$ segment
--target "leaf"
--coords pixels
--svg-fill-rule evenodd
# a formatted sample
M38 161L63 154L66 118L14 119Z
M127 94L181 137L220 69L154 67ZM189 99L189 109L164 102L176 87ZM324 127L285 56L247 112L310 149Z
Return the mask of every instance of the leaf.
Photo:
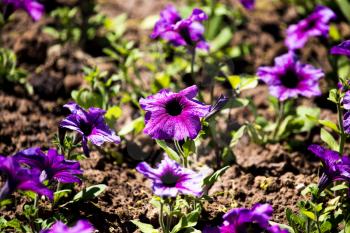
M311 120L308 116L310 116L313 118L314 118L318 119L320 115L320 109L318 108L312 108L304 106L299 106L297 109L297 114L300 119L302 119L303 123L303 127L300 130L300 132L308 132L316 125L315 121Z
M208 176L203 180L203 184L209 186L216 182L218 179L230 166L226 166L218 170L212 174Z
M338 99L337 95L337 91L336 89L332 89L329 91L329 95L328 100L332 102L337 104L337 99Z
M338 3L339 8L348 21L349 23L350 21L350 2L349 4L348 0L336 0L337 5Z
M245 132L247 127L245 126L247 125L245 125L241 126L236 132L235 131L232 138L230 144L229 143L230 148L234 148L239 141L242 136L243 136Z
M333 130L338 133L341 131L339 130L337 125L333 122L328 120L319 120L319 124L320 124Z
M321 131L321 140L325 142L331 149L337 151L339 149L339 145L332 135L329 132L322 128Z
M160 140L156 140L157 144L164 150L169 157L170 158L178 163L181 163L181 160L179 156L176 151L175 151L167 145L165 141Z
M210 44L210 52L214 53L215 52L216 52L228 44L231 40L233 36L233 33L232 33L230 28L228 27L224 27L220 32Z
M299 210L301 211L300 212L306 216L314 221L316 221L316 217L314 213L303 208Z
M56 203L63 197L67 197L69 193L71 193L72 190L68 189L63 189L65 190L61 190L54 193L54 203Z
M159 231L155 229L154 228L151 224L149 224L143 223L138 220L131 220L131 222L137 226L140 230L143 233L159 233Z
M198 224L197 223L200 213L200 208L198 208L196 209L190 213L182 217L181 218L179 222L174 226L171 232L172 233L176 233L182 230L188 228L193 227Z
M97 197L104 192L107 187L106 185L102 184L97 184L99 185L95 185L85 188L74 196L72 202L86 201L91 200Z
M105 117L106 119L115 120L119 118L122 114L122 111L120 107L118 106L112 106L114 107L110 107L107 111L105 115Z
M134 120L126 125L119 131L119 135L122 136L126 135L134 131L136 132L136 133L141 131L144 127L144 119L141 115L141 117L139 117Z

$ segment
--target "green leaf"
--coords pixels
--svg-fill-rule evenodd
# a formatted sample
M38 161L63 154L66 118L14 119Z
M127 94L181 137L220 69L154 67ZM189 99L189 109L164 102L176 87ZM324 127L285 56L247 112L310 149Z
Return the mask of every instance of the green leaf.
M338 133L341 131L339 130L337 125L333 122L328 120L319 120L319 124L320 124L333 130Z
M218 170L212 174L208 176L203 180L203 184L209 186L216 182L218 179L230 166L225 166L227 167L224 167Z
M348 21L349 23L350 21L350 4L348 0L336 0L337 5L338 3L339 8Z
M297 107L297 114L299 118L303 120L303 126L300 130L300 132L308 132L316 125L315 121L311 120L308 116L312 116L314 118L318 119L320 115L320 111L321 112L319 108L312 108L304 106L301 106Z
M337 151L339 149L339 145L332 135L329 132L322 128L321 131L321 140L325 142L331 149Z
M140 132L144 127L144 119L141 115L141 117L137 118L123 127L119 132L119 135L122 136L126 135L134 131L136 132L134 133Z
M165 141L160 140L156 140L157 144L164 150L169 157L170 158L175 161L179 163L181 163L181 160L179 156L176 151L175 151L167 145Z
M172 233L176 233L182 230L187 228L194 227L197 223L200 213L200 208L198 208L196 209L190 213L182 217L181 218L179 222L174 226L171 232Z
M159 231L155 229L154 228L151 224L149 224L143 223L138 220L131 220L131 222L137 226L140 230L143 233L159 233Z
M102 184L97 184L99 185L95 185L85 188L74 196L72 202L86 201L91 200L97 197L104 192L107 187L106 185Z
M122 109L118 106L112 106L114 107L110 107L107 111L105 115L106 120L107 119L114 120L119 118L122 114Z
M337 96L337 91L336 89L332 89L329 91L329 95L328 100L332 102L337 104L338 94Z
M244 134L246 130L247 126L245 125L244 125L240 127L237 131L233 133L233 136L229 145L231 147L229 148L234 148L237 144Z
M225 28L221 30L221 31L210 44L210 52L214 53L215 52L216 52L228 44L231 40L233 36L233 33L232 33L230 28L229 27L225 27Z
M314 213L303 208L299 210L301 211L300 212L306 216L314 221L316 221L316 217Z

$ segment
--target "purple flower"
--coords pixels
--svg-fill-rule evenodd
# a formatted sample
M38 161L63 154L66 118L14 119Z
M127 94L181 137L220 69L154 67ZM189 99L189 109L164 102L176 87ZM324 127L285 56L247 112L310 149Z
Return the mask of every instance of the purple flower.
M146 111L145 120L145 127L144 132L155 139L170 139L181 140L187 138L194 139L198 134L201 128L201 124L200 117L204 117L208 114L210 107L192 99L197 95L198 91L197 87L194 85L183 90L178 93L174 93L168 90L164 89L153 95L146 98L141 98L139 102L142 108Z
M308 147L308 149L321 159L324 168L324 172L321 177L318 185L320 190L320 192L325 189L328 185L334 181L345 181L350 182L350 158L347 156L341 156L338 152L331 150L326 149L321 146L313 144Z
M342 101L344 109L349 110L350 110L350 91L347 91L344 96Z
M338 55L344 55L350 58L350 40L345 40L347 41L344 41L340 44L336 46L332 47L331 52L330 50L331 54Z
M297 24L291 25L287 28L285 43L287 47L291 50L302 48L306 43L310 37L317 36L321 36L327 37L329 32L329 22L336 17L335 13L330 9L324 6L318 6L308 17L298 22Z
M30 190L40 195L46 195L49 199L53 200L53 192L41 183L39 179L40 175L40 171L36 169L30 169L22 168L16 160L12 157L6 157L0 156L0 172L6 176L6 180L4 186L0 190L0 199L4 198L18 189L21 190L26 191Z
M145 176L153 181L153 191L155 195L163 197L165 196L176 197L180 193L189 195L200 196L202 193L202 184L203 176L194 172L191 170L182 167L177 163L167 157L165 157L158 166L154 169L149 166L146 162L142 162L137 165L136 170L141 173Z
M81 183L81 179L76 175L80 175L84 172L80 168L79 162L67 160L66 161L63 155L58 154L57 150L53 149L49 149L46 155L40 148L30 148L17 153L14 157L19 163L24 164L41 171L41 175L40 177L41 181L54 179L62 183Z
M253 10L255 6L255 0L240 0L241 4L247 9L249 10Z
M276 97L281 101L301 95L307 97L317 96L321 94L318 83L319 79L324 76L324 74L321 69L317 69L312 66L307 64L303 64L299 61L297 59L294 53L290 51L286 54L275 58L275 66L271 67L259 67L257 74L261 80L265 82L269 87L270 94Z
M42 16L44 13L44 6L36 1L34 0L3 0L3 3L12 5L15 9L22 9L26 11L32 18L32 19L36 21L40 20Z
M273 211L272 207L268 204L262 204L256 203L251 209L241 208L237 208L233 209L227 213L223 217L224 221L221 227L219 227L220 233L244 233L255 232L284 233L288 233L288 231L280 229L278 226L271 226L269 222L272 216Z
M209 19L206 13L200 9L194 9L191 15L186 19L182 19L174 6L168 5L160 14L160 18L155 25L153 32L151 35L151 39L161 38L169 42L175 46L186 46L195 47L200 49L209 50L209 45L205 40L203 35L204 33L204 26L200 22Z
M89 221L85 220L79 220L76 224L76 225L70 228L63 223L64 222L58 221L50 227L50 229L43 230L39 233L92 233L94 232L94 228L90 223Z
M89 141L93 144L97 146L101 146L105 142L120 143L120 139L106 124L104 118L105 111L101 109L97 108L89 108L87 111L75 103L70 103L63 106L67 108L72 112L60 123L60 127L76 131L76 132L82 136L82 144L85 155L89 156L89 150L87 145L87 141Z

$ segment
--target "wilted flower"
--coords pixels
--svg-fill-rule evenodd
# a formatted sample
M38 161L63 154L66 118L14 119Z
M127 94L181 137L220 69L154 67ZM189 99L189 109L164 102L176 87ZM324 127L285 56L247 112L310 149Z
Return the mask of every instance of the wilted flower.
M182 19L174 6L168 5L160 14L160 18L157 22L151 35L151 39L161 38L171 43L175 46L185 46L196 47L200 49L209 50L209 45L205 40L203 35L204 33L204 26L200 22L209 19L206 13L200 9L194 9L191 15L186 19Z
M265 82L269 87L270 94L276 97L280 100L283 101L289 98L298 97L296 96L301 95L307 97L317 96L321 94L318 83L319 79L324 76L324 74L321 69L317 69L312 66L307 64L303 64L298 60L293 52L289 52L281 56L275 58L275 66L271 67L259 67L257 74L261 80Z
M145 176L153 181L153 191L155 195L164 197L165 196L176 197L180 193L189 195L200 196L202 192L202 182L203 178L201 174L198 174L191 170L181 167L179 164L167 157L165 157L161 162L155 169L150 167L146 162L142 162L137 165L136 170L141 173Z
M22 168L16 160L12 157L6 157L0 156L0 172L6 176L6 180L4 185L0 191L0 199L4 198L18 189L21 190L26 191L30 190L40 195L46 195L49 199L53 199L53 191L50 190L40 182L39 178L40 176L40 171L36 169L30 169Z
M262 204L256 203L251 209L243 208L237 208L233 209L227 213L223 217L223 224L217 228L211 227L206 228L202 231L205 233L248 233L252 232L263 233L288 233L288 230L282 229L276 225L272 226L268 221L272 218L273 208L268 204Z
M90 223L89 221L85 220L79 220L74 227L69 227L62 222L60 221L58 221L48 229L44 230L43 230L39 233L92 233L94 232L94 228Z
M194 139L198 134L201 128L201 124L200 117L204 117L209 111L210 107L192 99L197 95L198 91L197 87L194 85L183 90L178 93L174 93L169 90L163 89L156 94L145 98L141 98L139 102L142 108L146 111L145 120L145 127L144 132L155 139L170 139L181 140L187 138Z
M291 25L287 28L285 43L288 48L292 50L302 48L306 43L310 37L317 36L321 36L327 37L329 32L329 21L336 17L335 13L330 9L324 6L318 6L308 17L298 22L297 24Z
M330 50L331 54L338 55L344 55L350 58L350 40L345 40L347 41L344 41L340 44L336 46L332 47L331 52Z
M53 149L49 149L46 155L40 148L30 148L17 153L14 157L19 163L28 165L32 168L37 169L41 171L41 175L40 177L41 181L54 179L62 183L81 183L81 179L76 176L84 173L80 168L79 162L69 160L65 160L63 155L58 154L57 150Z
M9 4L13 6L16 9L22 9L26 11L32 18L32 19L36 21L40 19L44 13L44 6L36 1L37 0L3 0L2 2L5 4Z
M331 150L326 149L321 146L313 144L308 147L308 149L321 159L324 168L324 172L321 177L318 184L320 191L324 190L328 185L334 181L345 181L350 182L350 158L347 156L341 156L338 152Z
M240 0L241 4L247 9L249 10L253 10L255 6L255 0Z
M106 124L104 118L105 111L101 109L97 108L89 108L87 111L75 103L70 103L63 106L67 108L71 111L71 114L64 119L60 124L60 127L65 128L76 131L78 133L82 136L82 144L85 155L89 156L89 150L87 145L87 141L89 141L93 144L97 146L101 146L105 142L120 143L120 139Z

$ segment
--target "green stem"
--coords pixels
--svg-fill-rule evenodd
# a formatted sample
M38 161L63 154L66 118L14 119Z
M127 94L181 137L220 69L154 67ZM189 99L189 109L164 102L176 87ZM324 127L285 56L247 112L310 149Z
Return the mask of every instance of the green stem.
M284 113L284 102L281 102L279 105L279 109L278 113L276 126L273 133L272 137L273 141L276 141L276 137L282 122Z
M163 233L167 233L167 230L165 226L164 221L163 209L164 205L163 201L161 201L160 204L160 208L159 219L159 223L162 229Z
M194 73L194 67L196 52L196 47L193 47L191 50L192 54L191 65L191 76L193 80L195 78Z
M179 143L179 141L175 140L174 141L174 142L176 149L181 156L183 160L182 163L183 161L183 165L186 169L188 165L187 157L186 157L184 152Z
M339 150L339 154L342 155L343 153L345 141L345 135L343 123L343 111L342 111L340 102L338 102L337 105L338 121L339 126L340 130L340 135Z

